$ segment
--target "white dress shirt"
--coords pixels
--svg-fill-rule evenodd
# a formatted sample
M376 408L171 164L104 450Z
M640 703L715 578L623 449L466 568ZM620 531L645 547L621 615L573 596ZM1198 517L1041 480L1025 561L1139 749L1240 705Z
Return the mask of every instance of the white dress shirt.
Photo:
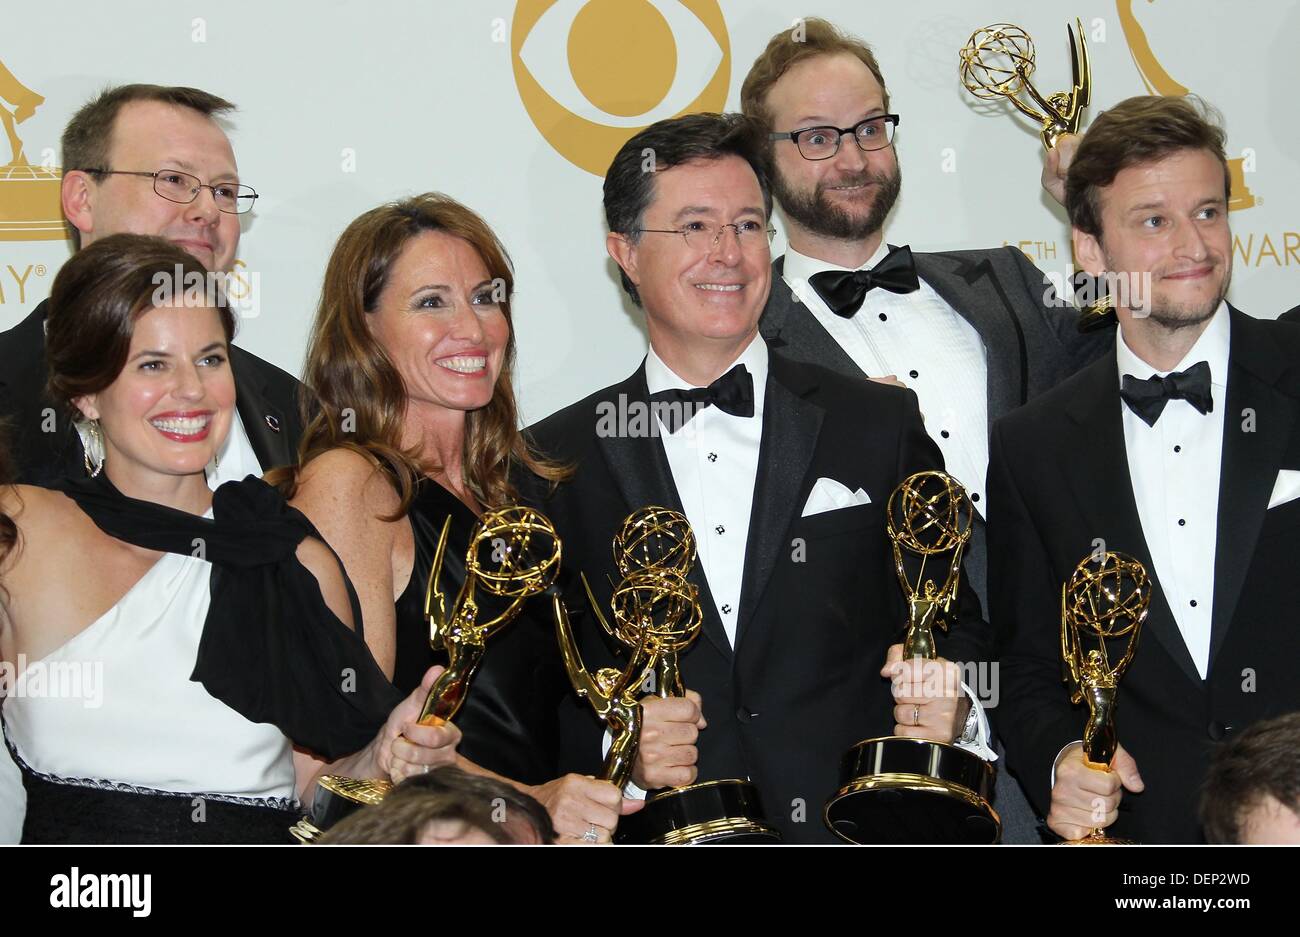
M985 481L989 455L989 432L987 410L987 351L976 329L946 303L923 279L913 293L897 294L879 288L868 291L861 309L849 320L833 313L807 281L816 272L845 269L787 249L782 275L795 295L865 374L874 378L892 374L917 393L927 432L942 451L947 471L965 487L980 515L987 516ZM889 252L883 240L877 251L860 269L875 267Z
M1125 444L1133 492L1156 578L1202 679L1208 672L1217 534L1217 522L1230 341L1230 315L1223 303L1188 354L1171 370L1180 372L1201 361L1209 362L1213 408L1203 415L1184 399L1169 400L1154 426L1150 426L1122 402ZM1133 353L1124 341L1122 327L1117 338L1118 373L1142 380L1171 372L1156 370Z
M696 536L698 558L729 642L735 648L737 640L736 628L761 441L769 355L766 342L757 334L741 355L723 370L723 374L742 363L752 375L754 386L754 416L749 418L735 416L713 406L701 409L674 434L657 414L658 430L684 512ZM967 730L971 741L958 743L989 761L996 758L988 744L989 732L987 718L975 694L963 682L962 687L973 704ZM650 395L669 389L699 387L676 375L651 347L644 367ZM644 792L630 781L625 790L626 797L644 797ZM607 731L602 743L606 753L612 742Z
M1120 403L1129 474L1141 526L1154 568L1149 570L1167 600L1185 644L1202 679L1208 674L1217 536L1217 519L1230 345L1230 316L1225 302L1221 304L1205 330L1183 359L1169 371L1158 371L1140 358L1125 343L1122 325L1117 334L1116 352L1120 384L1126 374L1141 380L1186 369L1202 360L1209 363L1213 408L1204 415L1184 399L1169 399L1154 426L1149 426L1125 402ZM1056 770L1067 744L1054 761L1051 780L1054 787Z
M227 439L218 453L216 469L209 465L207 472L207 480L210 488L215 491L220 485L228 481L241 480L250 474L259 477L263 474L263 469L252 446L237 409L232 415L231 426Z
M768 349L765 341L757 335L737 360L722 373L741 363L748 369L754 383L754 415L750 418L734 416L715 406L705 407L674 434L657 414L658 431L680 499L697 541L698 558L729 642L734 648L747 541L762 436L764 400L768 369ZM644 367L650 395L674 388L689 388L694 385L676 375L651 348Z

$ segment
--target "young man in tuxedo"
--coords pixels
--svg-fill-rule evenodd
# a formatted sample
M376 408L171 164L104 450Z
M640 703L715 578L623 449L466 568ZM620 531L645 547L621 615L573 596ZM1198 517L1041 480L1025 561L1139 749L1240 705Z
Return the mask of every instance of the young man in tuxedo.
M1093 121L1069 169L1066 193L1076 255L1089 274L1107 278L1120 325L1112 352L995 425L991 441L989 542L991 619L1001 648L1002 732L1010 761L1054 832L1072 840L1095 828L1144 843L1198 842L1197 794L1214 746L1261 719L1300 707L1300 635L1293 593L1300 526L1300 329L1247 316L1225 302L1233 260L1226 204L1230 185L1222 131L1186 98L1138 97L1122 102ZM1102 550L1126 553L1141 562L1152 580L1152 597L1134 660L1119 684L1118 751L1108 772L1086 766L1079 742L1086 716L1061 680L1061 589L1078 563Z
M231 271L241 234L237 209L253 203L252 189L239 190L238 168L229 139L216 119L234 110L232 103L199 89L136 84L107 89L83 106L70 121L62 136L62 208L76 249L112 234L125 232L161 236L183 247L216 275ZM0 419L8 419L19 482L37 484L62 476L84 473L82 439L68 415L57 411L45 395L44 328L46 302L40 303L22 322L0 334ZM238 394L238 418L208 480L213 486L294 461L301 428L297 396L299 384L292 376L244 350L231 345L231 366Z
M1080 334L1074 309L1060 302L1049 280L1015 248L923 253L885 243L882 228L901 190L901 172L893 135L902 119L892 114L884 76L870 46L819 18L806 18L774 36L752 66L741 88L741 109L766 129L774 195L786 219L787 252L773 262L772 291L760 324L762 335L781 353L855 378L902 382L918 394L927 432L942 451L947 468L966 488L978 513L966 559L967 576L985 608L988 433L992 421L1052 386L1109 348L1110 334ZM998 800L1006 843L1039 842L1031 810L1000 764Z
M899 662L905 609L885 530L885 503L896 486L913 472L942 467L942 457L923 429L915 395L907 390L848 379L772 352L757 330L770 285L770 192L751 126L740 116L694 115L656 123L629 140L615 157L603 186L609 249L632 300L645 309L650 352L630 377L555 414L530 430L539 450L575 469L541 504L562 537L566 569L585 573L605 609L617 578L609 543L630 512L654 504L685 512L698 541L698 561L690 578L698 587L704 615L702 633L681 659L687 699L649 699L633 781L642 789L684 785L699 779L749 778L760 788L769 815L790 842L831 841L821 819L822 804L839 787L839 760L847 748L869 736L895 733L947 741L960 738L983 752L983 714L962 695L956 664ZM574 769L595 773L601 756L600 726L588 711L567 719ZM590 612L579 625L579 641L588 669L618 664ZM959 622L940 650L958 661L986 638L979 617Z

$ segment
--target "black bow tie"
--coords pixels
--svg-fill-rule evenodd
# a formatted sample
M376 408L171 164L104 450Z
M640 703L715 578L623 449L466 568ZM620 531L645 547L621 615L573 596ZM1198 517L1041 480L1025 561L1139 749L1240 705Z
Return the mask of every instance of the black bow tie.
M1214 410L1210 379L1211 375L1208 362L1201 361L1182 372L1173 372L1163 377L1156 375L1144 380L1125 374L1122 379L1121 397L1133 412L1149 425L1153 427L1170 399L1185 399L1203 415Z
M847 271L830 270L814 274L807 281L836 315L850 319L859 311L869 290L879 288L896 293L909 293L919 289L919 282L909 245L892 250L879 264L869 270Z
M744 364L739 364L705 388L673 388L649 395L652 403L665 403L682 405L668 408L657 408L655 412L659 414L668 427L670 433L675 433L701 410L712 405L734 416L749 418L754 415L754 402L753 379Z

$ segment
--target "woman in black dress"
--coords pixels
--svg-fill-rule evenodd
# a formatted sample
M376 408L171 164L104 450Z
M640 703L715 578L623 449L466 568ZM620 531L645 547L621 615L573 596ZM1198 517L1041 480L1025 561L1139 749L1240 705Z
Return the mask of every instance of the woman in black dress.
M518 502L511 473L527 472L543 479L562 479L566 470L531 453L518 429L511 375L515 352L510 310L514 274L504 248L483 218L445 195L425 194L378 207L354 220L339 238L328 265L302 377L319 405L301 441L299 467L282 478L282 488L336 549L359 592L371 649L399 690L410 690L434 658L423 613L426 584L440 531L448 517L452 520L441 589L454 596L472 528L482 511ZM464 735L459 751L468 769L495 771L544 803L563 842L608 842L620 814L638 809L640 801L624 800L612 784L572 774L558 778L558 705L568 690L549 618L528 609L491 642L456 722Z

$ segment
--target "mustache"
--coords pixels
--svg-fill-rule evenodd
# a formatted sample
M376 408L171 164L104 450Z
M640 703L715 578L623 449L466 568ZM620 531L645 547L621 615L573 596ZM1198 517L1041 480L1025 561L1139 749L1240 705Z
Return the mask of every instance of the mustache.
M843 186L864 185L874 184L883 185L889 182L890 176L883 174L872 174L862 170L862 172L850 174L835 180L825 180L818 184L818 192L829 189Z

